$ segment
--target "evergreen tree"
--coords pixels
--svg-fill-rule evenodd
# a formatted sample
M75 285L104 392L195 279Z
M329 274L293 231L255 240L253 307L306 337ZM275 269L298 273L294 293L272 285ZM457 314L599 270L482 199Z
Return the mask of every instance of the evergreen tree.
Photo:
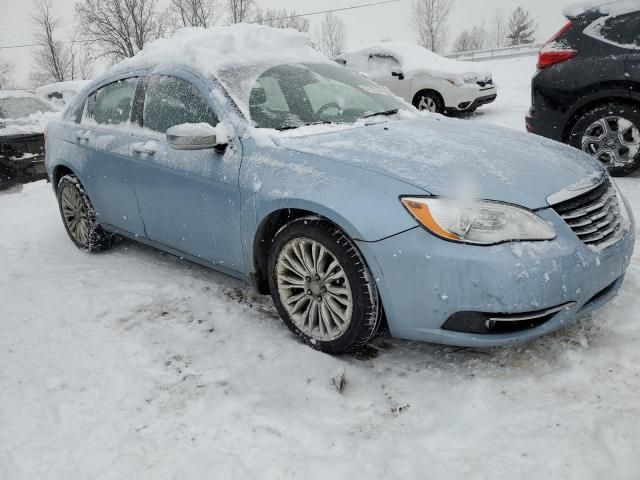
M508 32L506 36L507 40L509 46L521 45L534 43L537 27L528 10L518 6L511 14L508 24Z

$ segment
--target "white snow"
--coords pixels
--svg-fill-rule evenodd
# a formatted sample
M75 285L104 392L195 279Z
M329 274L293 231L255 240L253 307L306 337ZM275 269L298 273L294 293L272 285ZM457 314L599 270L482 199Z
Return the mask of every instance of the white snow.
M483 350L453 348L381 338L375 343L377 355L330 357L300 344L278 320L271 302L232 279L126 240L101 255L79 253L66 236L50 186L40 181L0 194L0 480L82 479L320 479L367 478L501 479L624 480L638 478L640 439L640 251L634 255L621 294L605 308L565 330L518 347ZM536 59L490 62L501 88L497 102L479 110L471 119L522 128L530 94L526 80ZM617 180L637 214L640 210L640 175Z
M636 0L585 0L566 7L563 11L564 15L569 18L574 18L587 12L590 10L594 10L607 15L619 15L640 9L640 3Z
M398 60L404 74L411 76L424 72L436 78L444 78L455 79L461 83L468 79L474 82L478 80L491 78L491 72L486 69L483 64L479 63L457 61L443 57L412 42L396 41L378 43L362 50L347 51L337 57L347 59L349 68L359 71L369 71L368 62L370 54L385 56L390 56Z
M74 81L67 81L48 84L41 86L35 89L35 94L51 102L59 108L63 108L76 95L86 86L91 82L88 80L76 80ZM54 95L61 95L60 99Z

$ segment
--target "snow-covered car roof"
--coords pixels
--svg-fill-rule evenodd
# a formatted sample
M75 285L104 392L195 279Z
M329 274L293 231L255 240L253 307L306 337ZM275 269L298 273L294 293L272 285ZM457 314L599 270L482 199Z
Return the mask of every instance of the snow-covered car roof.
M78 93L91 82L88 80L75 80L73 81L67 81L48 84L41 86L35 89L35 94L46 99L52 94L59 93L63 94L67 92L74 94Z
M568 18L572 19L591 11L597 12L606 15L620 15L638 10L640 10L640 0L583 0L583 1L570 5L563 10L563 14Z
M43 132L49 119L58 114L50 103L28 91L18 90L0 90L0 137L12 135L39 133Z
M321 53L311 48L308 35L292 29L279 29L259 25L237 24L237 25L206 28L191 27L181 29L169 38L162 38L146 44L142 50L132 58L124 60L105 72L97 81L120 72L146 68L161 68L171 66L187 66L205 75L213 75L221 81L236 102L242 94L246 94L247 98L241 99L239 106L242 110L254 83L263 72L273 66L284 64L333 63Z
M459 61L443 57L414 43L402 41L392 41L375 44L363 49L347 51L337 57L337 59L343 59L367 61L370 55L392 56L398 60L405 74L414 74L422 72L426 72L433 76L440 78L449 78L453 75L457 77L472 77L485 78L491 76L491 72L480 68L475 63ZM358 65L351 65L351 68L358 69Z

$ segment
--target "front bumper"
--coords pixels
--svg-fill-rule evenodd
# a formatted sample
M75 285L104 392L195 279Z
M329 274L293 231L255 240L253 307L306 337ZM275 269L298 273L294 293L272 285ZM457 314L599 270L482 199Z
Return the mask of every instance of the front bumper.
M601 251L593 251L583 244L552 209L537 212L544 219L553 223L556 228L557 239L547 242L508 243L490 247L471 246L441 240L419 227L379 242L359 242L360 247L377 281L391 333L394 337L462 346L490 347L522 342L558 329L608 302L619 290L633 251L635 235L634 224L618 242ZM506 333L466 333L444 329L444 325L451 316L460 312L484 312L505 315L539 311L568 304L540 325L524 330Z
M473 110L478 107L492 102L497 98L497 87L493 85L481 88L479 86L473 85L453 89L445 99L446 109L454 111L466 111Z

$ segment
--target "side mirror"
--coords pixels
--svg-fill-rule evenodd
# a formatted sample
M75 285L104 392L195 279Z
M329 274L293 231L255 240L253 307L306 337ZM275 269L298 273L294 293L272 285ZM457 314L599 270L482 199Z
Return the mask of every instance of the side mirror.
M392 71L391 74L394 77L398 77L399 80L404 80L404 75L402 71L398 70L394 71Z
M219 135L217 128L205 123L197 124L183 124L171 127L166 131L166 140L170 147L179 150L202 150L207 149L220 148L228 143L228 139L223 135Z

